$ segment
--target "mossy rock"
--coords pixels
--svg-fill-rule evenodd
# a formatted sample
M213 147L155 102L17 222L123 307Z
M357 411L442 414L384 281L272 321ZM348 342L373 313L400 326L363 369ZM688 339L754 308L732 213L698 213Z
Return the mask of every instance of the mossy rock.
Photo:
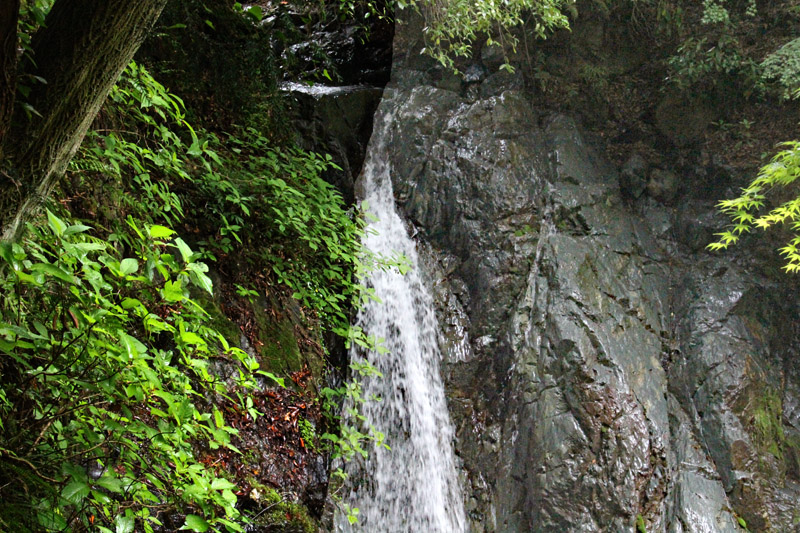
M314 378L322 377L325 366L324 355L316 327L308 324L296 300L286 297L260 298L252 304L253 316L256 322L256 327L258 344L255 348L260 356L263 370L279 375L286 375L308 369Z
M307 324L299 305L296 301L286 297L273 296L268 298L263 297L250 301L238 301L246 308L244 322L252 320L254 327L245 327L251 344L242 348L254 350L261 362L261 369L279 376L285 376L307 368L315 378L321 376L325 365L320 340L313 337L315 329ZM238 346L242 344L243 328L246 324L238 324L228 317L217 299L207 294L198 292L192 298L210 315L213 327L223 335L231 345ZM215 279L215 286L220 286L221 280Z
M258 339L260 343L257 349L262 361L262 369L278 374L287 374L301 370L303 366L303 357L298 346L298 340L295 335L294 324L288 317L271 316L267 308L261 305L253 305L253 314L257 324Z
M241 333L240 329L231 319L226 316L219 303L215 298L204 292L195 294L194 293L193 298L211 318L211 326L222 334L231 345L238 346L240 341Z
M784 450L787 466L787 473L795 479L800 479L800 433L794 433L787 436L785 442L785 452Z
M310 516L307 510L302 504L285 500L283 496L275 489L254 482L250 495L252 501L256 502L261 509L257 511L257 516L247 530L255 533L313 533L317 531L318 525Z
M781 398L778 391L767 387L756 400L756 404L753 411L754 435L757 444L761 451L771 453L776 459L783 460L783 451L786 439L782 423L783 409Z

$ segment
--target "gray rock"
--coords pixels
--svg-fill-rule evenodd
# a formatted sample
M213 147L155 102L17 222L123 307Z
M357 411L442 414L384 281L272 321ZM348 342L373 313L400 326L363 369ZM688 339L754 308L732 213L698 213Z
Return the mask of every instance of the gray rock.
M680 184L678 176L674 172L657 168L653 168L650 173L646 188L648 195L658 201L665 204L670 205L676 200Z
M714 208L712 202L706 201L688 200L681 203L677 211L677 220L674 235L677 240L693 252L703 251L707 245L715 240L714 234L727 224L728 220L721 216Z
M648 164L640 153L634 153L628 159L622 167L620 173L620 188L623 196L635 199L639 198L643 193L647 184L647 176Z
M672 431L672 444L674 456L672 477L675 488L672 492L672 499L668 503L672 511L667 529L671 533L696 533L715 532L736 533L741 531L730 509L730 503L721 484L713 462L703 452L703 447L693 434L691 422L674 397L670 396L669 403Z
M493 66L494 67L498 67L503 64L506 58L506 52L501 44L496 43L489 46L486 45L482 46L480 52L481 60L484 64Z
M488 76L481 84L479 88L479 93L481 98L487 98L500 95L507 90L520 91L524 90L524 80L523 73L518 70L512 73L505 70L501 70Z
M479 83L483 81L488 75L488 70L481 62L476 62L468 66L464 72L463 79L465 83Z
M282 85L282 90L292 95L292 110L307 149L332 154L334 163L343 169L339 171L331 170L325 177L341 191L348 202L354 198L353 183L365 157L366 145L372 130L372 118L383 91L380 87L360 86L330 87L318 84L313 86L297 83L287 83Z

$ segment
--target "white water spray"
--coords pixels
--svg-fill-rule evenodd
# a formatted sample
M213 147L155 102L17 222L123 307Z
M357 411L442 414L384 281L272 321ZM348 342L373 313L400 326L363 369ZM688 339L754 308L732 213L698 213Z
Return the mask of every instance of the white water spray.
M383 374L382 378L367 378L363 383L363 397L379 396L383 401L366 403L363 410L368 422L384 433L391 450L371 449L367 460L347 466L349 491L344 497L346 502L359 509L358 524L351 528L345 517L336 516L336 529L341 532L358 531L373 533L462 533L466 531L466 521L452 448L454 432L450 422L439 367L441 355L438 344L438 329L431 295L421 279L416 248L395 208L389 163L385 154L393 116L383 116L384 125L372 135L364 172L364 198L378 220L372 223L364 244L373 252L386 255L402 253L412 266L404 276L395 270L371 273L365 282L375 290L380 302L368 302L358 315L357 324L369 335L383 339L387 354L368 353L368 360ZM355 361L363 358L355 350L350 355Z

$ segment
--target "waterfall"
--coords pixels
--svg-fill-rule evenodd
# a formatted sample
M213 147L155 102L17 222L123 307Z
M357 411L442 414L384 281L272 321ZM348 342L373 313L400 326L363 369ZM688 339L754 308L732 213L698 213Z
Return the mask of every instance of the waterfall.
M390 449L372 448L366 460L347 465L349 494L343 496L350 505L359 509L359 524L353 529L341 515L336 518L336 529L343 532L355 530L373 533L461 533L466 531L466 522L452 446L454 431L450 423L439 366L441 356L438 344L438 328L431 294L420 275L418 253L394 205L390 165L385 155L393 120L391 114L382 116L384 125L373 134L363 176L363 193L369 209L377 218L369 227L364 243L369 250L386 255L401 253L408 259L411 267L404 276L396 270L371 272L364 282L375 290L380 302L370 301L358 312L357 323L369 335L383 339L388 353L370 353L365 356L384 377L367 377L363 383L363 397L379 396L382 401L368 401L362 409L368 422L384 433ZM364 354L354 349L350 355L355 360L363 360Z

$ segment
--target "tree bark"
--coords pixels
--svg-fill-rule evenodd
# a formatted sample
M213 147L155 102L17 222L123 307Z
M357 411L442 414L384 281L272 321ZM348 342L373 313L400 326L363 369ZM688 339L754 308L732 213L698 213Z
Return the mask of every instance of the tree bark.
M17 111L12 128L5 137L5 156L10 160L13 174L0 176L0 225L3 240L13 240L19 237L25 223L51 192L58 179L62 176L112 87L159 16L167 0L58 0L48 14L45 27L35 35L32 42L35 64L34 74L45 79L47 84L37 84L31 93L28 102L40 115L28 119Z
M3 156L2 144L11 121L14 105L14 98L16 90L16 66L17 26L20 4L19 0L4 0L0 5L0 160Z

